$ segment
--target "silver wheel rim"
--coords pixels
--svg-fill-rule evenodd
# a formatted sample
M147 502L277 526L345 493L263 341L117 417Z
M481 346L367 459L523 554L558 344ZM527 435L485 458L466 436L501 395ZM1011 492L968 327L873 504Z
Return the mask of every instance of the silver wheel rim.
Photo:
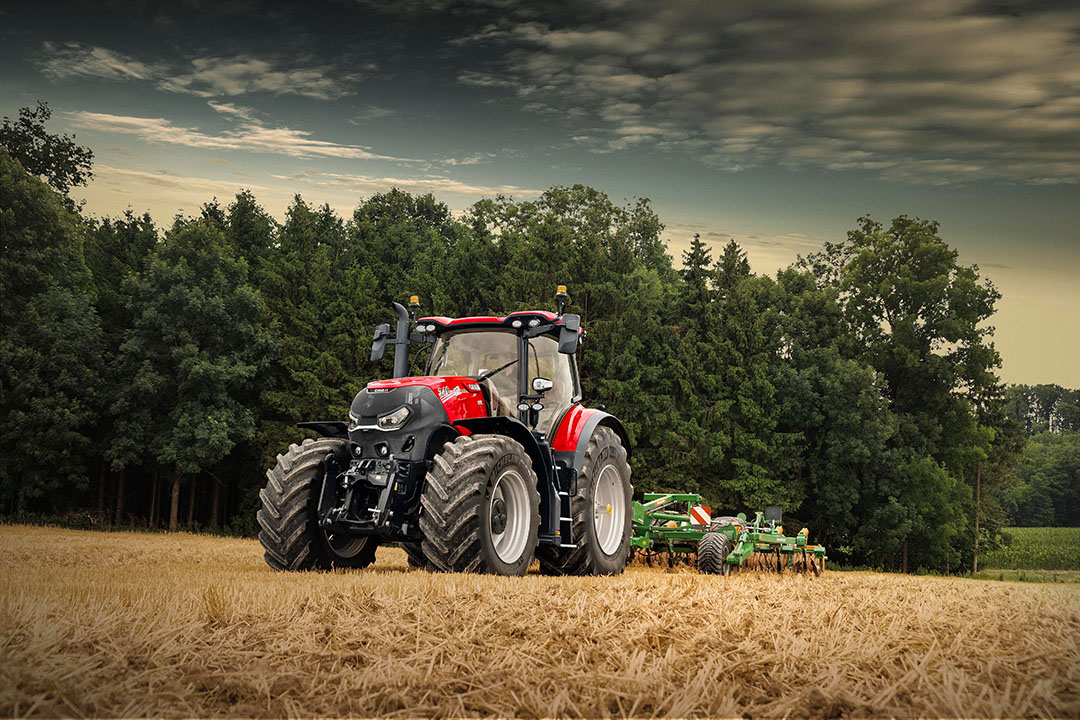
M500 474L496 481L489 500L489 519L492 541L496 554L503 563L512 564L520 560L528 541L530 532L528 491L528 487L522 475L516 469L508 468Z
M359 537L351 536L339 533L324 533L327 544L333 553L339 557L346 559L354 557L363 550L368 540L368 537Z
M593 491L593 513L594 535L604 555L612 555L617 551L622 543L626 508L622 479L615 465L609 464L603 467L597 478Z

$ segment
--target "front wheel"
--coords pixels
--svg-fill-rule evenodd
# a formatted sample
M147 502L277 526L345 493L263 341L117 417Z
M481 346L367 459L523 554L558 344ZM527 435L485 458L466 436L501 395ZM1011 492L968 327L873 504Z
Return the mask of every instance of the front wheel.
M608 426L598 426L590 438L578 482L578 492L571 498L572 528L575 544L573 548L542 547L537 552L542 573L558 575L605 575L621 573L625 568L630 548L632 513L631 499L633 490L630 480L631 471L627 459L627 453L615 431Z
M422 545L423 556L435 569L444 571L489 573L503 575L524 575L533 559L538 539L539 523L539 501L538 482L530 459L521 445L510 437L478 434L458 437L444 445L443 451L435 457L421 496L422 512L419 523L424 537Z
M343 440L325 438L317 440L305 439L301 445L293 444L286 453L277 456L276 466L267 472L267 484L260 492L261 506L256 516L260 527L259 539L264 548L266 561L273 569L296 571L341 568L363 568L374 562L378 540L373 537L362 537L326 532L317 525L316 512L323 474L323 460L331 454L347 458L347 443Z
M412 569L433 569L423 552L422 545L420 542L403 542L400 547L406 552L408 566Z

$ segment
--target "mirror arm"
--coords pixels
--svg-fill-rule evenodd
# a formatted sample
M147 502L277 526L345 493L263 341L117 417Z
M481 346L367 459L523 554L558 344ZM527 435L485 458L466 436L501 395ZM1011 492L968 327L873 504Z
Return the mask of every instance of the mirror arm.
M559 326L553 323L548 324L544 324L534 327L526 328L522 336L529 339L545 334Z

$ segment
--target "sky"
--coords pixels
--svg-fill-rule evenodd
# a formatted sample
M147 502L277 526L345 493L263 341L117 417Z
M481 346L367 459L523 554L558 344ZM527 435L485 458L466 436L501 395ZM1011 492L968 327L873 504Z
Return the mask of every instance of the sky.
M7 2L0 7L0 116L45 100L54 112L50 131L72 133L95 153L94 181L71 192L93 216L149 211L161 224L216 197L224 203L246 187L279 219L295 193L348 216L361 199L392 188L434 195L457 212L497 193L530 200L553 185L589 184L621 203L649 197L676 262L696 232L715 250L734 237L744 248L756 273L771 274L829 241L840 241L865 213L883 222L902 214L940 221L942 237L1004 293L992 322L1005 382L1080 384L1080 2L1053 0L838 0L670 1L364 0L297 4L238 2Z

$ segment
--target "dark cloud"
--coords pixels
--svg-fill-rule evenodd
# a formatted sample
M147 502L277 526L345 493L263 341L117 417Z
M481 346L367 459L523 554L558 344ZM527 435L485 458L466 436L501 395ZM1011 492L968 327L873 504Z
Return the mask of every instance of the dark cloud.
M1080 6L1076 2L988 0L758 0L754 2L671 0L536 3L517 0L341 0L314 6L278 2L253 9L212 3L170 11L146 2L141 12L148 36L70 40L72 32L42 36L35 54L36 66L51 80L105 79L222 100L259 94L349 103L345 124L417 114L420 96L447 109L462 101L447 89L456 85L479 114L484 102L515 110L565 131L564 146L599 153L621 153L655 149L735 172L760 165L870 173L892 182L941 185L987 180L1045 185L1080 181Z
M463 39L503 53L505 72L462 73L461 83L498 87L510 85L534 107L548 106L560 112L588 107L603 132L590 131L595 151L617 151L647 145L689 152L709 163L736 171L765 162L874 172L895 181L941 184L990 179L1038 183L1076 183L1080 175L1080 45L1077 41L1080 6L1057 3L974 4L965 0L874 0L863 2L828 0L799 4L767 0L753 3L731 2L597 3L610 12L599 21L571 23L542 20L488 24Z

